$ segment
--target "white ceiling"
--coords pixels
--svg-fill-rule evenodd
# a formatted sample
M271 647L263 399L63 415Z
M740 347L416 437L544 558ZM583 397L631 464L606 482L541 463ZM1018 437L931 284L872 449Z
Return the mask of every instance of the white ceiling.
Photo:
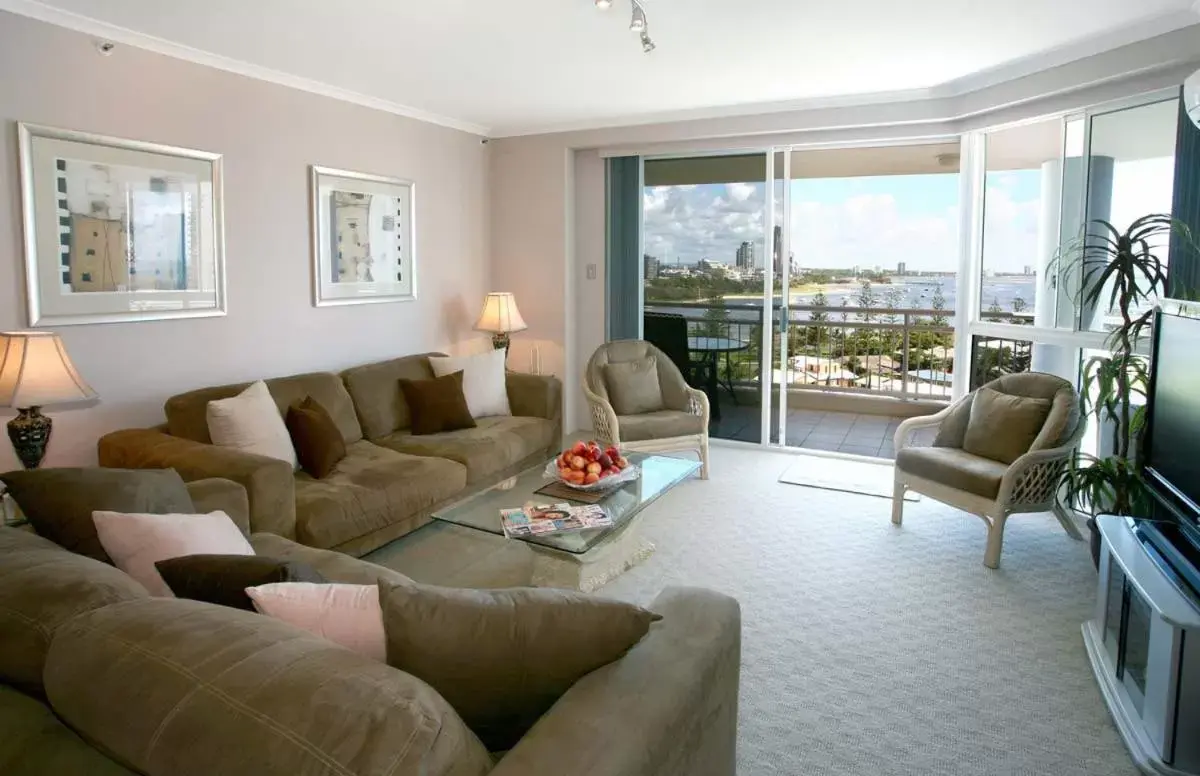
M609 12L598 11L591 0L47 0L0 0L0 6L118 40L300 85L493 136L637 123L658 119L756 113L801 107L808 101L856 95L919 96L932 89L956 92L1014 77L1200 22L1199 0L644 0L658 51L645 56L634 33L628 32L629 0L615 0Z

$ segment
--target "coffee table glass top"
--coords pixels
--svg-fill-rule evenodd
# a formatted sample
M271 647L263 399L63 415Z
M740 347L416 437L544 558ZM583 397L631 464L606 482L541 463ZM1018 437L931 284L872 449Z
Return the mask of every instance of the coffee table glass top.
M612 519L613 527L560 534L520 538L521 541L574 554L584 554L617 533L638 513L668 490L699 471L701 465L697 461L670 457L631 453L626 457L641 470L638 479L614 489L598 503ZM534 493L550 482L543 476L545 465L540 465L483 491L436 511L432 516L436 520L471 528L502 536L500 510L521 507L527 502L552 503L563 499Z

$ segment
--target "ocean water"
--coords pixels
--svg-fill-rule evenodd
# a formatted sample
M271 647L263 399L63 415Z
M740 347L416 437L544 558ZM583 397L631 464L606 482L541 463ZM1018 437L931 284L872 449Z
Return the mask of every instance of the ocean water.
M873 284L873 289L878 300L877 306L885 306L884 294L893 289L900 289L898 308L930 309L939 284L943 295L948 316L952 316L957 304L956 276L948 275L897 279L891 284ZM1032 313L1037 280L1034 276L984 277L981 293L981 307L986 311L995 303L1003 312L1013 312L1014 299L1021 299L1026 303L1026 313ZM758 320L762 299L727 299L726 304L730 312L730 318L737 320ZM838 308L845 301L846 306L859 307L858 288L825 291L829 308ZM656 310L681 313L688 317L701 317L704 311L693 308L677 307L669 303L647 302ZM791 293L791 304L796 305L812 305L816 292ZM808 313L793 311L792 320L805 319Z

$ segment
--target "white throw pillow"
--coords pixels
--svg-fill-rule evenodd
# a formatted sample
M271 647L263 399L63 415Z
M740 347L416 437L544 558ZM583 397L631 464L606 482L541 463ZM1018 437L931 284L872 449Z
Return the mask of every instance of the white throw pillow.
M156 562L184 556L201 554L230 555L255 555L253 548L231 518L222 511L196 515L174 514L135 514L104 511L95 511L92 516L100 542L116 566L140 583L154 596L175 597L154 566Z
M235 397L210 402L206 409L206 418L211 439L215 445L287 461L295 469L298 464L296 453L284 421L265 383L259 380Z
M377 585L293 583L273 583L245 589L258 612L288 623L371 658L386 663L386 640Z
M470 413L475 418L490 416L507 416L512 415L507 394L505 365L507 353L503 348L476 355L453 357L429 357L430 364L436 377L442 377L459 371L463 372L463 390Z

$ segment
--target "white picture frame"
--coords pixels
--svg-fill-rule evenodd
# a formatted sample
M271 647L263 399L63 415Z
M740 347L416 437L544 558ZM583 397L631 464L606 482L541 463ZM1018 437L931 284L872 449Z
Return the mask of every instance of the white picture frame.
M222 155L214 153L19 122L18 127L22 196L27 300L29 327L39 328L75 325L223 316L227 313L223 212Z
M413 181L312 165L310 171L313 305L317 307L341 305L413 301L417 298L416 229L416 187Z

